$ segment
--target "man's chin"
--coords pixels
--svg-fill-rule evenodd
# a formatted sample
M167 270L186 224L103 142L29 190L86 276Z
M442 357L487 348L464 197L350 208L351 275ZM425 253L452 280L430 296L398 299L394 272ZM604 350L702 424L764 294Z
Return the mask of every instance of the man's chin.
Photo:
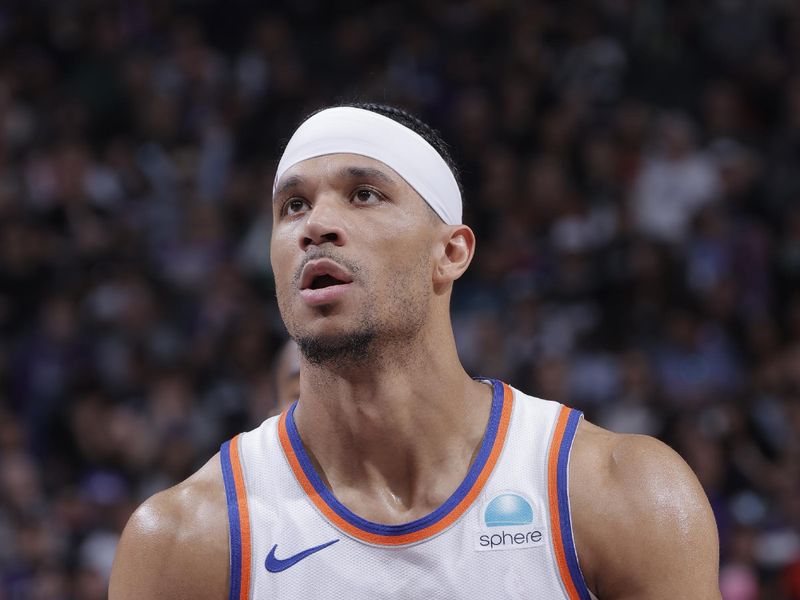
M349 333L320 335L307 334L294 337L302 354L309 363L320 366L343 366L366 361L370 354L370 348L376 336L375 331L371 329Z

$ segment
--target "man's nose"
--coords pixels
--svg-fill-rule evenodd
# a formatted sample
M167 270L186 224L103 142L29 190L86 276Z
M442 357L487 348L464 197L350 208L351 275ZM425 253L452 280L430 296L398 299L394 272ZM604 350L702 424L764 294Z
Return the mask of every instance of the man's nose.
M337 198L320 198L311 209L306 218L300 236L300 245L303 250L307 250L311 245L320 245L327 242L339 246L344 245L346 241L346 233L344 228L342 209L339 205L342 200Z

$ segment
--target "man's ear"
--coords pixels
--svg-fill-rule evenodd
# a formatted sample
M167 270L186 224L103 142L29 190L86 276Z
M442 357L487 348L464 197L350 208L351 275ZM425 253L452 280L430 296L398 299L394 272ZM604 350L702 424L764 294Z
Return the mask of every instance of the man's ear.
M457 279L465 272L472 260L475 249L475 234L468 226L462 224L444 228L439 241L443 250L438 256L433 275L434 286L450 284Z

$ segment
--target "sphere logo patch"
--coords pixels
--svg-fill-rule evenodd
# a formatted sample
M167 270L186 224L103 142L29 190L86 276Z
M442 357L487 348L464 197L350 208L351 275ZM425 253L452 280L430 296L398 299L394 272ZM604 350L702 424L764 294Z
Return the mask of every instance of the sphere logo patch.
M533 510L527 500L517 494L509 493L504 493L491 500L487 506L484 515L484 519L486 526L490 527L513 526L525 525L533 522Z
M544 527L535 524L543 515L535 515L532 505L526 498L519 494L511 492L504 492L494 496L485 505L481 514L481 526L474 541L474 548L478 551L503 550L512 550L542 546L545 542Z

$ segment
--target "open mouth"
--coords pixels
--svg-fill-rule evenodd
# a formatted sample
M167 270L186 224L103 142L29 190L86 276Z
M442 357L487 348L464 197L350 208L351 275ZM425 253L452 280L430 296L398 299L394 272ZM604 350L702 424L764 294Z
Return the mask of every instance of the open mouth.
M341 285L347 283L347 282L340 280L328 274L322 274L324 275L317 276L312 279L309 289L321 289L332 286L337 285Z
M353 279L350 273L343 267L334 261L326 258L323 258L308 262L302 270L300 282L300 290L319 290L331 287L344 285L352 283Z

